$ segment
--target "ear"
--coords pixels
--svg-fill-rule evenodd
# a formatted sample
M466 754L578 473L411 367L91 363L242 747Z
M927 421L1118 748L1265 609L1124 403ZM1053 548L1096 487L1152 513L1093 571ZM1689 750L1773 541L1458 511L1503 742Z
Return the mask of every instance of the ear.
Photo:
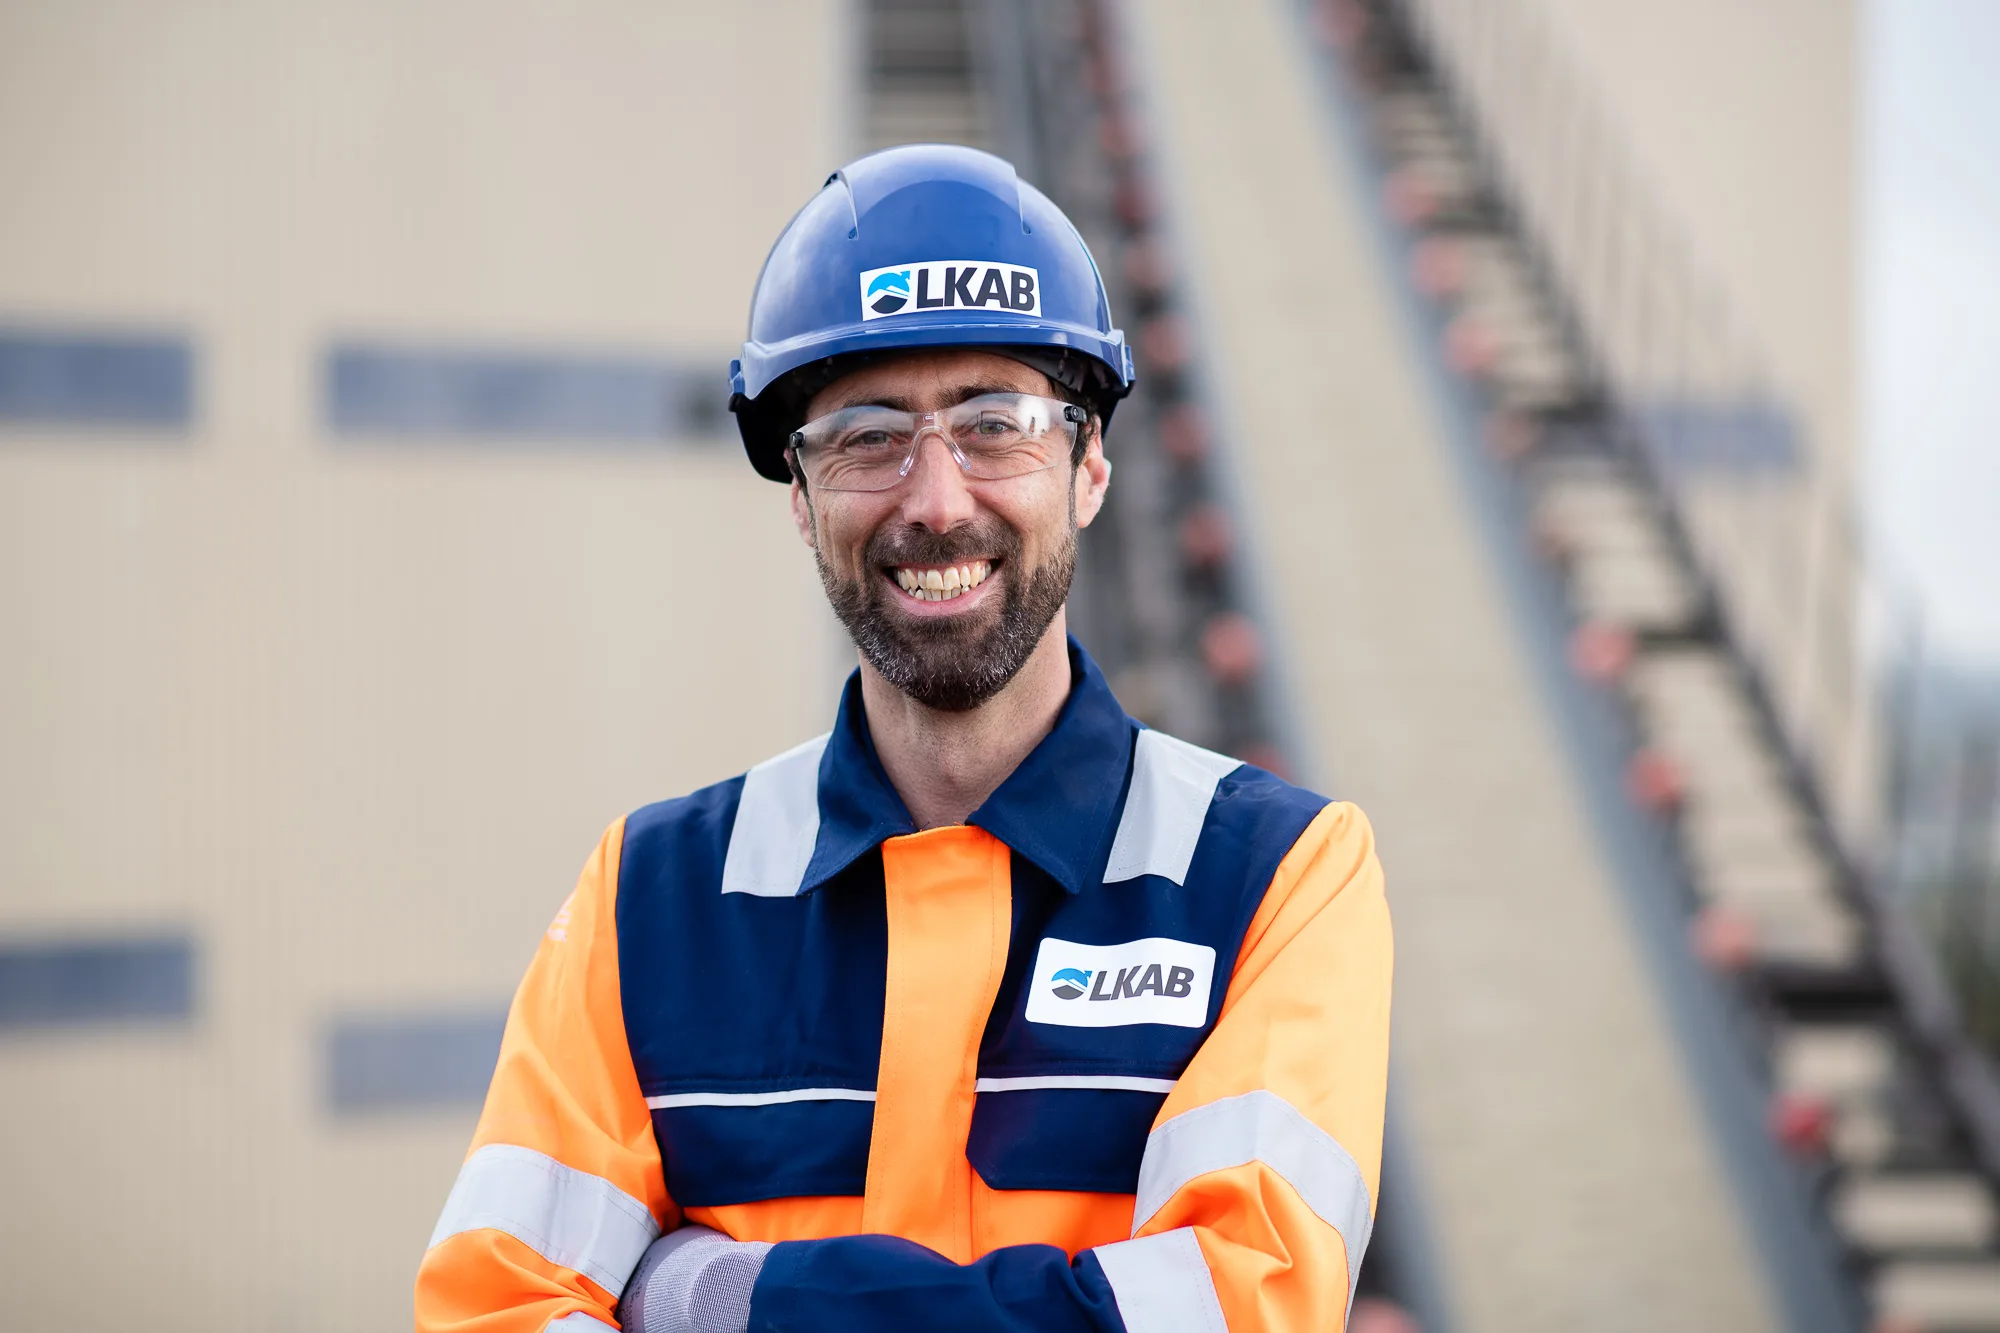
M816 525L810 501L801 482L795 477L790 486L790 507L795 526L803 542L809 547L816 547Z
M1094 419L1088 427L1090 435L1082 461L1075 469L1073 479L1076 519L1078 528L1088 527L1101 510L1108 487L1112 466L1103 453L1100 424Z

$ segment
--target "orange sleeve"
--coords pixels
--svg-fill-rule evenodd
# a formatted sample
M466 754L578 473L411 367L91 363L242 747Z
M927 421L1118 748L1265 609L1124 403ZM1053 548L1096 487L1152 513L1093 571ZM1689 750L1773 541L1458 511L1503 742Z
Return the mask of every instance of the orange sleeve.
M498 1063L472 1145L417 1274L415 1310L418 1333L536 1333L552 1324L586 1333L600 1322L616 1327L612 1309L648 1243L680 1219L667 1193L651 1121L631 1059L622 1019L615 906L623 820L608 830L541 943L510 1009Z
M1379 1175L1388 1053L1392 942L1381 872L1367 820L1353 805L1335 804L1320 813L1279 866L1245 937L1217 1024L1163 1106L1147 1143L1135 1209L1135 1240L1096 1250L1125 1308L1129 1288L1138 1302L1174 1291L1239 1332L1297 1333L1342 1328L1373 1217Z

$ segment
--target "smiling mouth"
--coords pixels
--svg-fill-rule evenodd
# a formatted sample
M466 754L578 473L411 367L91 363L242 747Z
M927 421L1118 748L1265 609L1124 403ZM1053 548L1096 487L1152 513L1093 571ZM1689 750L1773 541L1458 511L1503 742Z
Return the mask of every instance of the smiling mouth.
M962 596L981 585L990 575L994 562L982 559L944 566L891 566L888 571L905 594L913 600L937 602L951 600Z

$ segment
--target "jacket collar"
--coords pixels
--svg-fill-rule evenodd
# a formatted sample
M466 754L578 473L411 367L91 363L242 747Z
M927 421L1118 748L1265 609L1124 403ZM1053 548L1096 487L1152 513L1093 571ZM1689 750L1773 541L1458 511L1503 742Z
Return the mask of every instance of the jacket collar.
M1073 894L1102 877L1117 814L1126 787L1137 724L1124 713L1094 662L1073 637L1067 640L1073 685L1052 730L966 822L989 832L1035 864ZM846 682L835 725L821 757L818 776L819 830L800 891L809 893L887 839L918 831L882 767L868 730L857 669Z

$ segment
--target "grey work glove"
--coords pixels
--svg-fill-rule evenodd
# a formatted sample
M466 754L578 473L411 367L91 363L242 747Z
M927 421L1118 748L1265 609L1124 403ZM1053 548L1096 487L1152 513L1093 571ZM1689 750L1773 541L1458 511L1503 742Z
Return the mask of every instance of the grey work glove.
M711 1228L690 1224L662 1236L646 1250L625 1290L617 1313L625 1333L747 1333L753 1287L772 1244L768 1242L738 1242Z

